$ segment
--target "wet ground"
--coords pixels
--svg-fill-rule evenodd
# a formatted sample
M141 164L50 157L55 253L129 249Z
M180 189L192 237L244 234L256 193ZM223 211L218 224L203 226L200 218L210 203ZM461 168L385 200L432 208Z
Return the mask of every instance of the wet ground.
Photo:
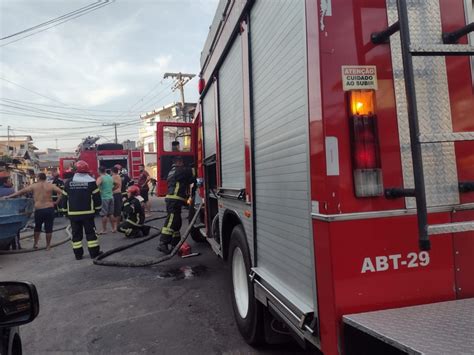
M33 282L38 288L41 308L39 317L32 323L21 328L25 354L125 354L129 353L160 354L223 354L276 353L292 353L301 350L294 344L278 347L255 349L247 345L240 336L233 319L229 293L226 264L215 255L207 245L191 242L192 251L201 255L187 258L176 257L162 264L149 267L123 268L93 265L89 256L78 262L74 258L69 241L48 251L11 255L0 255L0 280L25 280ZM155 250L158 243L157 238L112 256L107 260L134 261L146 261L162 255ZM101 249L105 250L136 241L124 239L123 235L110 233L100 237ZM67 236L64 230L53 233L53 242L64 240ZM162 202L154 199L153 210L163 210ZM31 238L22 239L22 246L28 248L32 246ZM58 219L55 224L58 228L66 225L65 219ZM151 223L159 228L164 220L156 220ZM155 212L153 216L159 216L164 213ZM44 235L39 246L44 246Z

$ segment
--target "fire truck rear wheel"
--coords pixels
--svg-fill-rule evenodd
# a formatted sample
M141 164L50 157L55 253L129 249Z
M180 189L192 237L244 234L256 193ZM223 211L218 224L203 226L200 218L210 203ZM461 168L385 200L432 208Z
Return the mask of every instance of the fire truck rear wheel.
M232 302L235 319L239 330L246 342L252 345L257 345L263 343L263 307L256 299L254 295L254 291L249 279L251 264L250 255L245 236L242 226L238 225L232 231L230 240L229 251L230 274L229 276L232 293Z

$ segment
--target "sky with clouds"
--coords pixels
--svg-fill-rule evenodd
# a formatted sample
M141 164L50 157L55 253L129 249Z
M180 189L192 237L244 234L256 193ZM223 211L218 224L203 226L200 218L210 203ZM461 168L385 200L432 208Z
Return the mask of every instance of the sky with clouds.
M115 121L123 124L118 128L119 140L138 138L139 114L179 100L179 94L171 90L171 79L162 80L165 72L199 73L200 54L219 0L117 0L83 16L23 39L13 42L23 36L18 36L0 41L0 126L0 135L6 135L8 124L12 129L12 134L20 135L29 134L33 136L36 146L41 149L58 147L64 150L73 150L85 135L103 135L102 142L113 138L113 128L101 124ZM0 0L0 37L5 37L93 3L93 0ZM197 99L197 80L193 79L185 88L186 101L191 102Z

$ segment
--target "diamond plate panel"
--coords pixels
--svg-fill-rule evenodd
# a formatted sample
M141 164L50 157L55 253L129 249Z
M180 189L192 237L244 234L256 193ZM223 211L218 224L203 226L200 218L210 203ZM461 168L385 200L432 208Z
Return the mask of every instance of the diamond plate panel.
M465 232L474 231L474 222L459 222L457 223L450 223L446 224L432 225L428 226L428 233L429 235L433 235L449 233L460 233Z
M457 132L453 133L441 133L429 135L420 135L419 140L420 142L424 143L443 142L466 141L470 141L474 140L474 132Z
M445 58L439 57L417 57L413 59L417 98L419 122L421 135L443 134L452 132L451 110L450 106ZM456 204L459 203L457 168L453 142L441 144L424 144L422 148L427 203L428 207ZM413 188L414 184L407 107L400 38L399 32L391 37L391 50L399 134L404 185L405 188ZM438 0L407 0L412 44L416 47L442 44L440 11ZM392 24L398 20L398 14L396 0L387 0L388 22ZM416 207L415 198L406 198L407 209Z
M473 314L474 304L474 298L470 299L460 300L410 307L371 312L344 316L344 322L402 350L410 354L422 354L431 355L448 354L452 355L473 354L474 344L474 318Z

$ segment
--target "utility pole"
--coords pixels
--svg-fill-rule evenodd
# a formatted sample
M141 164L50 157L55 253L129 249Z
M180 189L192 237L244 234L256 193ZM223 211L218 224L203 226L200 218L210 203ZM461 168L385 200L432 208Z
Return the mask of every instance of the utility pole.
M8 124L7 129L7 153L10 157L10 144L9 146L10 142L10 127Z
M121 124L115 122L113 123L104 123L103 126L114 126L115 136L115 141L116 145L118 143L117 126Z
M170 78L174 79L174 85L172 89L174 91L178 89L179 91L180 89L181 99L181 113L183 121L186 121L184 112L185 106L184 87L191 79L195 77L195 75L193 74L184 74L180 72L178 73L165 73L164 75L164 79Z

